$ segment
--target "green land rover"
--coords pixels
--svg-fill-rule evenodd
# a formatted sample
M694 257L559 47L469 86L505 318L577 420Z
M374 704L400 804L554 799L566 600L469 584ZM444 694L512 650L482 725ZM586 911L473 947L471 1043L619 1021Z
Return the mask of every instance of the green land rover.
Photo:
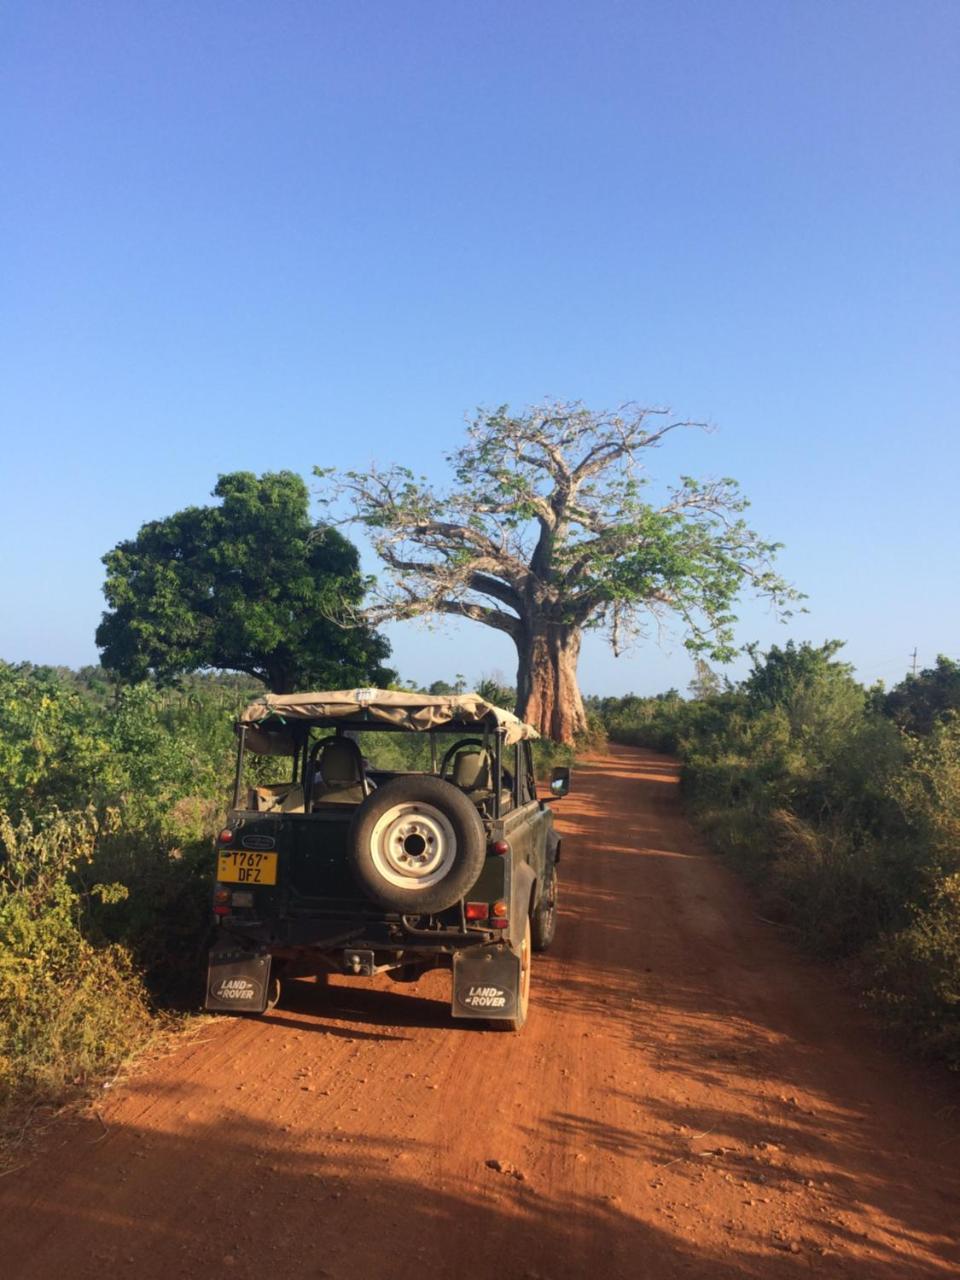
M559 843L550 808L538 795L531 744L537 730L473 694L443 697L373 689L268 696L245 709L237 724L238 750L233 811L218 838L214 910L217 929L209 960L206 1009L260 1014L279 1000L281 978L336 973L364 979L383 972L398 981L412 981L433 967L452 972L451 1012L455 1018L480 1019L519 1031L528 1016L531 952L548 948L556 932ZM554 798L567 794L570 770L556 769L549 788ZM257 782L268 771L289 781ZM394 767L377 767L377 751Z

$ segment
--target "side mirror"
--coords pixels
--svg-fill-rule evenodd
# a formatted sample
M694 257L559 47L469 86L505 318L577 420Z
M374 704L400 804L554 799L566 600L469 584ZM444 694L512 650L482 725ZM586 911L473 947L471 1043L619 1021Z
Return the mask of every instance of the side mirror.
M558 799L564 797L569 793L571 772L570 768L558 766L552 770L550 786L551 793L553 797Z

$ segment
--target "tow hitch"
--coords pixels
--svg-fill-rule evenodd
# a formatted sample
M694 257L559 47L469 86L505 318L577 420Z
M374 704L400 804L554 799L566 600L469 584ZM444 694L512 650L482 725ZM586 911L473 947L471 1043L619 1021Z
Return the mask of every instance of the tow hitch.
M347 949L344 953L344 971L350 975L372 977L379 971L375 963L375 956L373 950L357 949ZM380 966L382 970L389 966Z

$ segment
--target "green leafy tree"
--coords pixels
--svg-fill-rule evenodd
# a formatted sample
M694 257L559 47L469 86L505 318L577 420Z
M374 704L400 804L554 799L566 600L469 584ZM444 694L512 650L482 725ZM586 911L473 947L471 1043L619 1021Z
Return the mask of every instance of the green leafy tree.
M754 664L742 687L752 712L779 711L786 717L792 743L803 746L809 758L826 759L838 742L842 743L862 720L867 703L867 694L854 678L852 666L835 659L844 642L833 639L818 646L790 641L782 648L775 645L762 656L756 646L747 647Z
M943 655L939 655L933 668L924 669L916 675L909 675L886 695L881 704L883 711L908 732L918 735L929 735L948 712L960 712L960 664Z
M446 681L442 680L432 682L428 689L428 693L432 696L446 696L453 695L456 691L453 685Z
M319 471L335 494L349 498L355 519L368 528L393 577L372 618L403 618L439 613L472 620L509 635L517 649L517 711L547 735L567 743L588 727L577 679L577 664L585 628L605 631L615 651L672 615L684 629L689 648L720 661L732 657L733 600L748 585L781 607L796 595L770 567L777 545L763 540L741 519L747 504L732 479L704 482L684 477L657 501L648 491L642 461L680 424L659 411L627 405L615 412L594 412L579 404L548 403L515 416L505 408L480 413L468 430L467 442L447 458L453 470L453 486L442 492L404 467L348 473L335 485L330 472Z
M367 626L343 626L340 620L345 611L359 607L368 583L361 574L356 548L335 529L315 525L308 516L309 494L303 479L290 472L255 474L239 472L221 476L214 491L220 505L190 508L143 526L135 539L121 542L103 558L108 571L104 591L109 607L96 633L104 666L125 681L136 682L151 676L162 686L186 673L211 668L245 673L265 683L272 692L389 683L395 674L382 665L390 653L387 641Z

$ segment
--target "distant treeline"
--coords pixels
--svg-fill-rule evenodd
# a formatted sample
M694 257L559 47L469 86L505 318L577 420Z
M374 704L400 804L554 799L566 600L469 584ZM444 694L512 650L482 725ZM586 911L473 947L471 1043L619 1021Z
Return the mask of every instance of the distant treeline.
M960 1069L960 664L945 657L890 690L862 687L838 658L839 641L818 646L791 643L763 654L753 651L753 668L742 684L724 685L702 668L692 700L673 692L658 696L595 700L611 739L679 754L683 762L683 789L690 812L714 843L759 885L764 915L797 928L808 946L822 956L848 962L870 999L914 1046Z

